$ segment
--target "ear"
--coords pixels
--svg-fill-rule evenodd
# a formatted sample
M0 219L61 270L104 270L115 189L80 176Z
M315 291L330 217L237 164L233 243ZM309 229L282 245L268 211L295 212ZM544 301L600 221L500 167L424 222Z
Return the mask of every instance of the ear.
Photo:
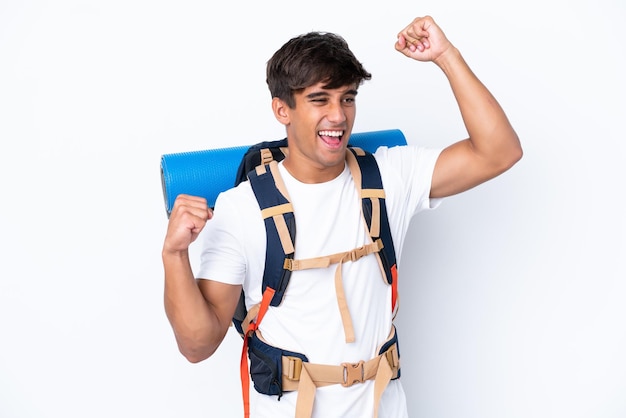
M290 123L290 114L289 110L290 110L289 106L282 100L276 97L272 98L272 108L275 118L282 124L286 126Z

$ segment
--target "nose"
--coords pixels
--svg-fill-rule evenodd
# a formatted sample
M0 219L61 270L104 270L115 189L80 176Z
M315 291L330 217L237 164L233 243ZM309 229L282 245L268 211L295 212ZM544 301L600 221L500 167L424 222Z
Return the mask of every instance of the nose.
M328 111L327 117L329 121L335 124L342 123L346 121L346 114L341 102L339 100L338 102L332 101L329 106Z

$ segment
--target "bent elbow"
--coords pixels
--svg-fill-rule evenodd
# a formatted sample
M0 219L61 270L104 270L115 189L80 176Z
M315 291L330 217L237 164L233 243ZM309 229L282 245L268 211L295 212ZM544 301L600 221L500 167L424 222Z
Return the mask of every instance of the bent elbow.
M217 347L213 348L207 346L201 345L184 345L179 343L178 347L180 352L185 358L189 362L194 364L199 363L207 359L215 352Z
M519 137L515 131L514 134L514 139L513 143L515 144L512 151L512 155L514 156L514 160L513 164L514 164L520 160L523 156L523 151Z
M193 364L196 364L201 362L207 359L211 356L212 352L208 353L204 351L194 350L183 350L181 349L180 351L187 361Z
M507 148L505 153L503 153L503 156L500 160L502 165L501 168L501 172L506 171L512 167L518 162L520 161L523 156L523 150L521 144L517 135L513 133L514 137L511 140L511 145Z
M513 166L522 159L524 153L522 148L520 144L511 152L510 156L510 160L509 167L510 168Z
M199 363L207 359L208 357L193 355L195 354L189 354L183 353L183 355L188 362L194 364L195 364Z

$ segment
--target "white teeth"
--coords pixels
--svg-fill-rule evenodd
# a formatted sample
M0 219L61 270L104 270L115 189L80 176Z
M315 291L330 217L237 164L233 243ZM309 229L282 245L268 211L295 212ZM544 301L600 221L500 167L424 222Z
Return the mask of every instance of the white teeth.
M343 131L320 131L319 134L320 136L324 136L339 137L343 135Z

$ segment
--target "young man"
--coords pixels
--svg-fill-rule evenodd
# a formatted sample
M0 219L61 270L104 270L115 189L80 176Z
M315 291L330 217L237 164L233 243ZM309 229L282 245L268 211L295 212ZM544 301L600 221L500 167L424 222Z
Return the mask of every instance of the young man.
M352 262L293 272L281 305L267 309L257 333L268 346L306 355L309 362L303 365L303 376L292 391L284 391L280 397L251 391L251 416L270 417L314 416L319 417L407 417L405 396L399 379L383 360L365 375L359 361L372 364L392 332L391 291L373 253ZM371 77L349 50L344 40L333 34L311 33L291 39L268 61L267 76L275 118L286 127L289 154L277 168L291 199L296 219L296 259L305 259L354 250L371 242L362 220L360 199L346 164L346 149L356 115L355 99L359 85ZM172 210L163 250L165 277L165 307L182 354L191 362L203 361L215 352L227 332L243 287L248 310L262 300L261 284L266 252L265 226L249 182L244 183L220 195L213 213L202 198L184 195L178 197ZM510 169L523 156L519 140L499 104L474 74L431 17L418 17L398 34L395 50L414 60L435 62L449 80L469 136L440 151L413 146L381 148L374 154L381 173L396 255L400 255L410 220L418 211L434 207L438 199L468 190ZM344 371L344 381L326 385L308 381L314 373L308 364ZM201 232L203 249L197 280L189 263L188 248ZM349 309L347 314L338 308L341 297ZM337 272L342 277L337 288Z

